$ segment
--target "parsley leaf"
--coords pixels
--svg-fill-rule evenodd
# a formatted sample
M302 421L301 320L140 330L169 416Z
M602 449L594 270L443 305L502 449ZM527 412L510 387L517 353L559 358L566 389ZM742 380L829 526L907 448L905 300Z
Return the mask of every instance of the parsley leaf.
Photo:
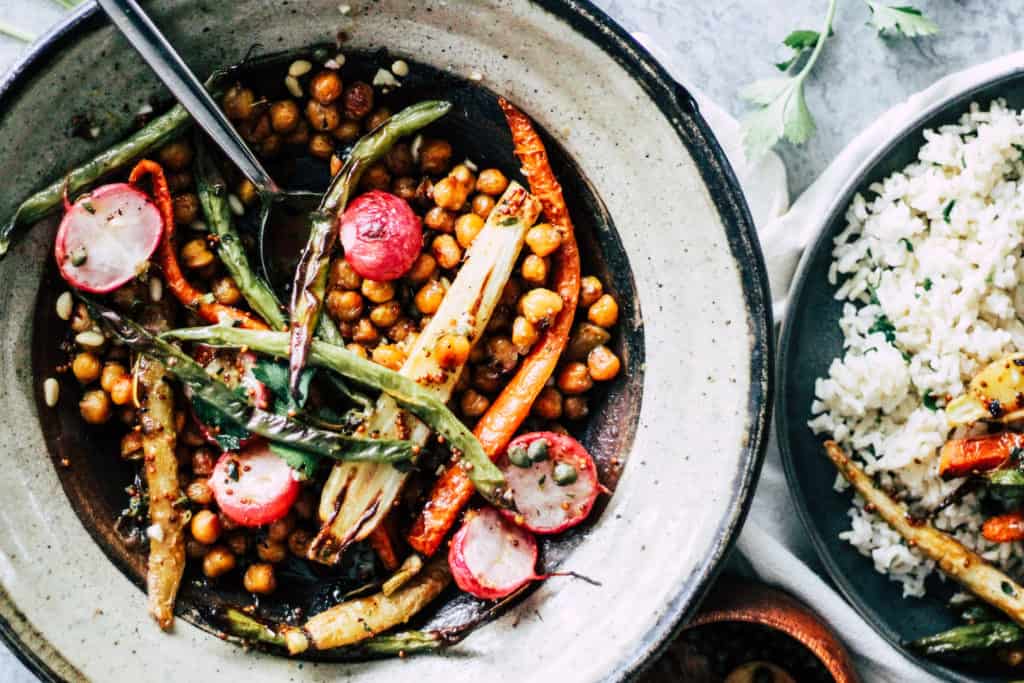
M933 282L930 277L926 277L922 285L925 291L930 291L933 285Z
M894 343L896 338L895 332L896 328L884 313L878 317L872 326L868 330L869 333L882 333L887 341L890 343Z
M938 409L937 400L935 396L931 394L930 390L926 390L926 391L922 398L922 402L925 407L930 411L934 412Z
M761 157L783 137L793 144L801 144L809 139L815 131L815 124L806 103L803 89L804 83L818 59L830 33L837 0L830 0L823 30L815 36L813 50L799 71L791 76L770 78L757 81L740 91L743 98L761 107L747 116L743 122L743 142L748 157L753 160ZM814 31L797 31L790 34L784 42L794 50L798 50L797 57L806 49ZM788 70L794 63L789 63L784 70Z
M945 223L949 224L951 221L950 219L951 213L956 203L956 199L953 199L945 206L942 213L943 217Z
M790 58L782 62L776 64L777 69L783 72L787 72L800 58L806 51L813 50L816 46L820 35L817 31L809 30L795 30L788 35L783 41L784 45L792 49L793 53Z
M890 6L882 3L877 0L865 0L872 13L871 22L880 34L887 33L894 35L902 35L909 38L934 35L939 31L939 27L932 21L923 15L919 9L911 6Z

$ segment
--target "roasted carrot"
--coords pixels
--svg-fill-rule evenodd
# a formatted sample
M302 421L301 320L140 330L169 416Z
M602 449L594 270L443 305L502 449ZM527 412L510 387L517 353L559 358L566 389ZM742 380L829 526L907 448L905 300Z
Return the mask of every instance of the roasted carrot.
M943 447L940 454L939 475L947 479L965 476L974 473L986 472L1000 467L1010 460L1015 450L1024 448L1024 435L1012 432L1004 432L971 438L951 439Z
M168 287L183 305L196 311L199 316L208 322L215 324L225 319L238 322L243 328L265 330L269 328L254 316L237 308L216 303L208 303L203 293L193 287L186 279L177 260L174 241L175 237L175 227L172 200L163 169L158 163L144 158L132 169L129 180L132 184L137 184L147 176L151 179L153 197L160 212L164 226L164 238L157 251L157 259L166 281Z
M572 224L560 185L554 175L541 139L526 116L503 98L498 99L511 131L516 153L528 178L531 193L540 200L546 219L561 233L562 245L555 254L554 287L563 300L563 308L523 360L519 369L477 424L474 433L489 457L494 459L503 451L529 413L534 402L553 372L568 342L578 300L580 283L580 260ZM433 555L473 494L475 489L462 468L451 465L436 481L426 505L416 520L407 538L410 545L424 556Z
M389 516L370 533L368 539L371 546L384 567L390 572L395 571L400 565L400 563L393 539L392 530L392 518Z
M1024 512L1013 512L992 517L985 521L982 528L982 535L988 541L996 543L1003 543L1024 540Z

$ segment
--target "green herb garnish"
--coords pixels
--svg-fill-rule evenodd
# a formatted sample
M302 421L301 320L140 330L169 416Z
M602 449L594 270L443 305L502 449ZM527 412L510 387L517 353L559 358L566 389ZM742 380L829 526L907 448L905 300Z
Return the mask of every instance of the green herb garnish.
M956 203L955 199L949 202L945 207L942 212L943 218L945 223L950 224L950 216L953 209Z
M890 6L874 0L864 0L871 11L871 22L880 34L900 35L910 38L934 35L939 31L939 27L918 9L911 6Z

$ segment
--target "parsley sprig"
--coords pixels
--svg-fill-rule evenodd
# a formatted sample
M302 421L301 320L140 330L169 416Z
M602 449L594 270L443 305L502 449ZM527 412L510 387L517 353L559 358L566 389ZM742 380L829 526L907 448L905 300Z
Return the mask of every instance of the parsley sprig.
M746 100L758 106L756 110L747 115L743 122L743 142L748 158L754 160L759 158L783 138L794 144L803 144L815 133L816 126L805 99L804 84L821 54L825 44L832 34L832 24L838 0L830 0L822 30L816 31L803 29L791 32L782 43L793 51L790 57L775 66L786 75L756 81L743 89L740 94ZM891 6L877 0L864 0L871 12L871 22L881 35L900 36L911 38L933 35L938 32L938 26L912 6Z

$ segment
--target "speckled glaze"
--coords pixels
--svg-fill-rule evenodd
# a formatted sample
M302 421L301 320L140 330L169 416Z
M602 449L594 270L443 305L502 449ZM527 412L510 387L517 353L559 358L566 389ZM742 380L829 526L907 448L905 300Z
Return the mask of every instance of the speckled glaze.
M42 678L73 680L177 680L221 673L233 680L261 681L413 678L431 680L619 680L639 670L689 615L719 566L743 518L760 463L770 394L769 316L764 272L748 213L730 171L690 100L643 51L590 5L559 0L474 3L472 13L461 3L352 2L352 13L342 17L335 2L316 0L290 4L256 0L211 4L172 0L148 9L199 74L241 59L255 42L268 52L332 39L341 32L350 48L380 48L462 74L481 72L486 86L506 95L552 134L579 166L608 208L635 276L641 318L623 321L644 329L643 399L629 465L602 517L568 559L573 570L602 582L599 588L580 581L549 581L505 617L473 634L448 655L360 664L310 664L243 651L182 622L170 636L159 632L145 614L144 596L93 542L64 495L45 449L36 402L41 380L30 373L31 345L53 343L33 333L32 310L51 248L54 220L37 226L0 265L0 398L7 412L0 433L6 475L0 482L0 630ZM17 171L0 188L0 214L7 214L25 193L124 134L136 109L161 89L117 33L86 5L0 86L0 161ZM62 136L68 115L78 111L101 113L102 138L92 143Z

